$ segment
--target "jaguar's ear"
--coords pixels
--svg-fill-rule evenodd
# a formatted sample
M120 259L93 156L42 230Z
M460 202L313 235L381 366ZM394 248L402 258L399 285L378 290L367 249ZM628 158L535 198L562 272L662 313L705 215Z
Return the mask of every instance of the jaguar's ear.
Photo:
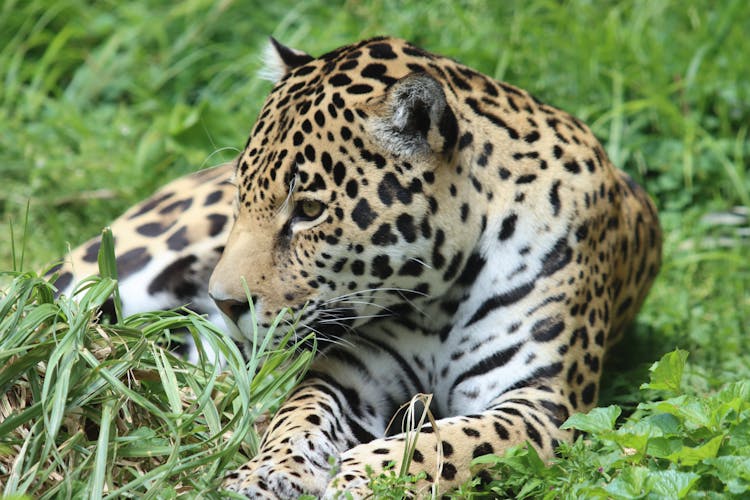
M264 52L264 66L259 73L262 78L274 82L278 81L295 68L303 65L313 60L313 57L299 50L287 47L282 44L272 37L269 37L270 40Z
M456 118L446 99L445 93L440 83L428 73L420 72L407 75L394 83L387 91L385 96L371 108L373 113L373 132L387 149L397 156L406 156L429 153L448 154L455 148L458 134L458 127Z

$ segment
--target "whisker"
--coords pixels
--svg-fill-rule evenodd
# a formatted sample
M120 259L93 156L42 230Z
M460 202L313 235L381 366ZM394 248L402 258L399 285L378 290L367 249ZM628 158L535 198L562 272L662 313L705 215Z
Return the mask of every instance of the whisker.
M381 292L396 292L401 299L412 307L416 311L423 316L427 314L419 307L415 303L412 298L406 296L407 293L411 295L417 295L427 297L429 294L410 289L394 287L385 287L381 288L373 288L344 294L327 300L322 303L323 307L338 303L357 304L376 307L389 312L393 312L388 307L365 300L354 300L350 297L360 297L364 298L364 295L370 294L370 298L375 298L375 294Z
M412 256L409 260L415 261L416 262L426 268L431 270L433 267L421 260L417 258L413 257Z
M428 296L428 294L411 289L396 287L381 287L377 288L373 288L365 289L341 295L327 300L322 303L327 304L331 302L335 302L345 298L353 296L366 294L374 292L407 292L413 294L424 296Z
M288 205L297 186L298 179L298 175L295 175L290 182L289 189L287 195L282 204L277 211L276 214L277 215L287 210Z
M343 346L348 347L353 347L354 343L350 341L339 336L333 336L327 335L321 332L317 329L310 326L306 326L306 328L316 334L316 338L320 343L324 342L330 344Z
M356 304L368 306L373 306L373 307L382 309L390 312L389 306L380 305L382 304L373 303L361 300L357 301L357 300L346 299L341 301L341 303L350 304ZM333 309L325 309L328 310L335 310Z
M209 139L211 143L214 147L214 151L207 156L201 164L200 168L206 167L205 166L213 156L222 152L227 151L232 151L238 155L242 153L242 150L232 146L228 146L217 148L208 130L203 126L205 132L206 132ZM212 166L219 165L217 164Z
M331 324L335 322L346 321L355 321L359 319L368 319L381 318L391 316L387 314L374 314L372 315L358 315L343 317L336 317L329 319L323 319L318 322L320 324Z

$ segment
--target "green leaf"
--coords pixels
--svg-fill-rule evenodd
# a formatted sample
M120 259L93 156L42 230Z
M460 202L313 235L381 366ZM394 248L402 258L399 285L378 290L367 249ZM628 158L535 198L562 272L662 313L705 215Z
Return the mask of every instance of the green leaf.
M632 433L622 429L620 429L616 432L607 434L606 438L611 440L618 444L623 450L630 457L630 461L636 461L640 459L645 451L649 440L649 435L647 434Z
M604 489L616 499L633 499L643 497L650 489L650 484L649 471L644 467L634 467L625 469L610 483Z
M729 490L734 494L738 494L746 491L750 491L750 457L744 456L721 456L719 457L704 459L704 464L712 467L707 473L715 476L726 485Z
M681 427L680 420L671 414L665 413L655 414L643 420L647 423L655 430L663 435L672 435L680 433Z
M544 484L542 480L535 478L531 478L530 480L526 481L520 491L516 494L516 498L520 499L533 497L534 498L538 497L539 490Z
M746 449L747 453L750 454L750 415L747 415L740 423L735 426L730 434L730 442L732 446L738 449Z
M502 458L497 455L493 454L488 454L486 455L482 455L473 459L470 464L471 466L480 465L495 465L501 462Z
M687 351L679 349L666 354L649 368L650 374L650 382L641 385L641 389L664 390L676 394L680 393L680 386L684 369L688 355Z
M532 445L527 442L526 448L525 448L527 452L525 456L528 468L532 473L539 475L549 475L548 473L550 470L539 456L537 451Z
M650 476L652 488L651 491L660 495L664 498L683 498L688 494L692 487L701 476L692 472L682 472L674 470L660 470L651 472Z
M621 413L621 408L615 405L611 405L603 408L594 408L587 414L578 413L569 417L561 427L563 429L569 429L574 428L585 432L594 433L612 430L617 419Z
M712 416L711 400L685 395L661 401L649 403L643 403L639 404L639 409L672 415L682 421L683 424L693 429L706 427L711 428Z
M724 438L724 435L719 435L700 446L696 447L684 447L680 450L666 457L672 461L684 466L692 466L708 458L712 458L716 456Z
M655 437L648 441L647 453L652 456L659 458L666 458L680 451L684 446L682 438L678 437L669 438L665 437Z

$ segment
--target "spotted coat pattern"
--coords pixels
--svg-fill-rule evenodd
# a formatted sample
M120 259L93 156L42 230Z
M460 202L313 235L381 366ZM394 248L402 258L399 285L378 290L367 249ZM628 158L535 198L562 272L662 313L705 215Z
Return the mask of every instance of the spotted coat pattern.
M234 217L232 203L236 189L232 181L234 164L228 163L197 172L169 183L147 199L129 209L110 225L115 239L115 252L124 316L150 311L175 309L186 305L197 313L205 314L217 325L224 329L224 322L216 305L208 296L208 279L222 252ZM49 272L58 276L55 282L59 294L73 295L78 284L85 278L98 273L98 254L102 237L96 237L72 250L61 263ZM177 348L186 358L196 361L199 353L188 335ZM108 299L103 308L102 314L113 318L115 313L112 301Z

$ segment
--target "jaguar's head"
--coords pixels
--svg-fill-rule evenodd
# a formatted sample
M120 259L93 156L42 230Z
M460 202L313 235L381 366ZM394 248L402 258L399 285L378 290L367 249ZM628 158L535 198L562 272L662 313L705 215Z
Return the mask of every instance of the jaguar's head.
M446 87L427 68L428 55L403 42L390 39L375 39L339 49L316 59L273 42L273 55L280 77L264 105L236 169L236 219L222 257L210 279L210 292L236 337L251 339L253 327L248 300L252 300L261 333L265 331L284 307L300 315L300 323L324 337L391 312L401 304L445 293L466 256L460 249L461 242L449 241L445 234L455 230L461 205L450 177L457 164L458 123Z

